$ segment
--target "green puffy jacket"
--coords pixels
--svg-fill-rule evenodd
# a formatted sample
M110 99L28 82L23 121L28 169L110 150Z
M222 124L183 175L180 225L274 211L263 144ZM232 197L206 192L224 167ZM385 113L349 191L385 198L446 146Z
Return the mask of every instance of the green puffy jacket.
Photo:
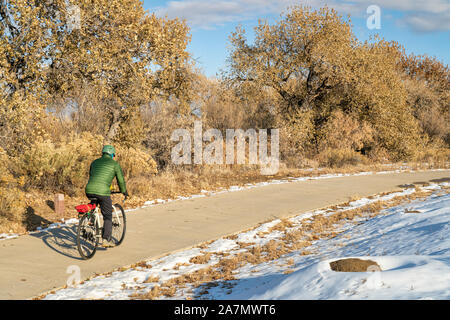
M126 193L126 186L123 175L123 172L118 162L114 161L108 154L103 154L102 157L93 161L90 167L90 174L88 184L86 185L85 192L87 194L92 194L104 196L109 196L111 193L110 187L114 178L116 177L121 193Z

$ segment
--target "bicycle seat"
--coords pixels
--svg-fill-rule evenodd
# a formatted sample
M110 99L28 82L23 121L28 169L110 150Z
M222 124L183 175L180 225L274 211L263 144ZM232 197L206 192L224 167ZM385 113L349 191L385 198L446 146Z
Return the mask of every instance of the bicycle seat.
M97 206L99 205L100 201L98 198L94 197L90 197L88 198L91 202L91 204L95 204Z

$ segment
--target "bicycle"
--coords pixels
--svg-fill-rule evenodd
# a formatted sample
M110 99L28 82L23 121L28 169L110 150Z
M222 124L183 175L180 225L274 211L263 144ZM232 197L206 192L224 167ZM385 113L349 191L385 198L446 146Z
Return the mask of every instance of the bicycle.
M90 204L82 205L75 207L79 215L80 216L77 233L77 247L80 254L84 260L91 259L96 252L103 230L103 219L98 202L94 199ZM117 203L113 205L112 220L112 239L117 247L123 242L126 231L126 217L124 209L121 205ZM113 194L117 194L121 192L110 192ZM124 202L126 198L122 201Z

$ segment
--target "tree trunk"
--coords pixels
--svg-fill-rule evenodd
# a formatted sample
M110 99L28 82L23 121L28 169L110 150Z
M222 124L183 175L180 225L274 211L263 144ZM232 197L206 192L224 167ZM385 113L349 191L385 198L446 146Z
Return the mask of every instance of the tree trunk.
M111 119L109 129L106 138L108 143L110 143L113 141L119 127L120 123L120 110L116 109L113 109L111 113Z

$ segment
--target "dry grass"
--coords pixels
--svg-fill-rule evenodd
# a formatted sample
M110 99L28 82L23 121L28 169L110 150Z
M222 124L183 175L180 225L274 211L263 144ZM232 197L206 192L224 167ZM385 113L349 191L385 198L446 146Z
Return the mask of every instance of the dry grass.
M180 267L184 266L188 266L191 264L185 263L177 263L173 268L173 270L179 270L180 268Z
M153 300L159 298L162 294L160 289L162 288L158 285L154 287L149 291L143 294L135 293L136 294L131 294L130 297L131 299L142 300Z
M141 268L150 269L152 268L152 265L147 262L143 261L141 262L139 262L131 265L131 268L139 268L137 267Z
M143 283L155 283L159 282L160 278L159 280L159 277L155 276L150 276L146 279L145 279Z
M293 223L286 218L283 218L278 224L274 226L269 229L269 233L273 232L274 231L282 231L286 229L286 228L290 228L293 227Z
M249 247L255 244L251 242L237 242L237 243L241 249Z
M207 253L207 254L200 255L192 258L188 261L191 263L196 264L204 264L208 263L210 259L212 254L211 253Z

